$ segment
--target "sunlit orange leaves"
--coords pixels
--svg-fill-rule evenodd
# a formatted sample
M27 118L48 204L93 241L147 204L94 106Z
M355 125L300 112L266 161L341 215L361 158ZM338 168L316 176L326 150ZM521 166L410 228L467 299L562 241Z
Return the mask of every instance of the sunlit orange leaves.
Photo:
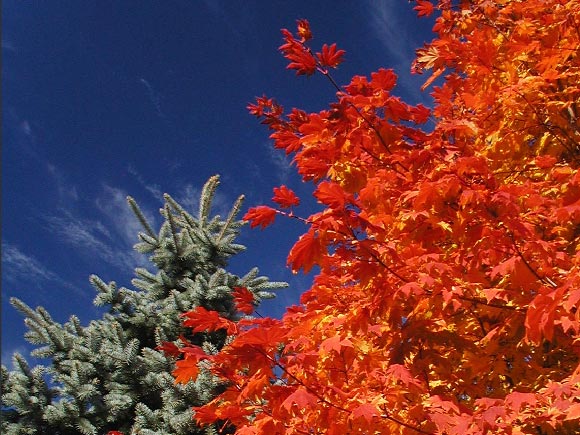
M198 410L200 423L228 420L242 434L328 434L493 434L577 435L580 431L580 133L578 126L580 91L580 0L449 1L416 0L413 6L418 15L435 17L434 39L416 51L414 72L432 72L423 87L432 86L433 107L406 104L396 93L396 75L390 68L355 77L338 91L327 109L312 114L296 108L287 113L273 100L262 96L249 109L270 129L274 147L289 153L302 180L313 185L313 194L322 211L299 218L300 202L286 185L274 189L274 207L252 207L243 219L263 228L273 223L277 214L304 222L304 233L290 250L287 261L293 272L317 270L311 287L301 296L301 305L289 308L281 320L243 318L234 329L213 314L199 312L189 319L194 332L225 329L233 334L220 352L207 359L194 346L177 375L190 380L202 364L229 386L211 404ZM336 83L329 72L344 56L335 44L326 44L316 54L307 44L311 37L310 27L302 20L295 35L285 30L282 53L299 74L320 74L333 89ZM233 295L239 310L249 312L251 301L247 293ZM165 346L168 352L184 352L184 348Z
M302 42L306 42L312 39L312 33L310 27L310 25L308 21L304 19L301 19L297 21L297 34L300 38L301 43Z
M314 195L322 204L326 205L332 209L340 209L344 208L347 203L352 200L351 196L344 192L344 190L337 184L330 182L325 181L320 183L314 193Z

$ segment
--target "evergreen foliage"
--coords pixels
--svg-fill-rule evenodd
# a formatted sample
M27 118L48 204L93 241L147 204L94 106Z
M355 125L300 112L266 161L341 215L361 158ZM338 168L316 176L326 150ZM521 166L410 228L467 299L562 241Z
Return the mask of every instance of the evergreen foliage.
M285 283L271 282L254 268L241 278L224 270L230 257L246 249L234 241L244 223L236 219L244 197L239 198L226 218L210 215L211 202L220 180L215 175L204 185L197 217L192 216L167 194L161 211L164 221L156 234L135 201L129 197L127 201L143 227L136 250L149 256L157 272L137 267L132 284L135 290L117 286L114 281L107 283L96 276L91 276L90 281L98 293L94 301L95 305L108 307L108 311L99 319L84 327L74 314L64 325L54 321L44 307L33 309L15 297L10 301L24 316L28 329L24 338L34 345L32 356L49 359L50 365L31 368L21 355L14 354L12 371L2 366L1 432L6 435L35 434L77 434L96 435L114 431L144 435L213 433L215 428L199 429L192 418L191 407L208 403L223 387L207 370L194 382L176 386L172 374L176 361L155 349L165 341L180 346L179 336L200 345L208 355L217 353L229 339L224 331L191 334L181 326L180 314L199 306L219 312L221 316L235 321L241 318L232 295L234 287L244 287L252 292L256 304L265 298L273 297L272 290L286 287Z

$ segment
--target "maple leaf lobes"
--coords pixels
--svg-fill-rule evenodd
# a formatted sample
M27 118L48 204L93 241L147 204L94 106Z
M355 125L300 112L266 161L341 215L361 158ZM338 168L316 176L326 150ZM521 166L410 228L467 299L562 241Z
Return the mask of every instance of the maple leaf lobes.
M250 208L249 211L244 215L243 220L246 221L250 221L250 227L253 228L259 226L263 229L270 225L274 222L276 215L277 211L271 207L265 206L256 206L258 207Z
M580 181L578 137L580 82L580 1L418 0L414 6L418 16L431 16L436 12L433 40L417 50L413 73L433 69L423 88L433 84L433 108L409 105L395 95L396 74L384 68L365 76L356 76L344 87L337 84L326 69L338 63L336 44L326 45L315 56L306 43L312 36L308 25L295 36L285 30L282 53L299 74L323 73L334 88L338 86L337 101L317 114L295 109L285 115L281 107L265 97L249 109L271 130L274 146L292 154L301 179L314 185L314 196L324 209L304 220L308 228L289 252L288 263L293 272L320 267L310 288L301 296L301 306L289 308L281 320L243 318L237 332L211 361L211 371L229 386L207 411L207 423L227 419L251 435L322 433L472 434L580 433L580 229ZM262 228L273 222L276 214L294 215L268 207L251 209L244 219ZM296 206L294 196L280 187L274 200L280 208ZM191 363L206 358L197 348L179 350ZM219 327L219 318L201 318L202 324Z
M219 316L218 311L208 310L201 306L197 306L194 310L182 314L181 317L185 318L183 325L191 328L193 332L203 332L207 331L210 332L222 329L224 329L230 334L236 333L237 329L235 322Z
M254 295L245 287L234 287L233 292L234 301L236 305L237 309L245 314L251 314L254 310Z
M297 273L299 269L303 269L304 273L308 273L312 268L316 264L321 260L324 250L319 237L312 231L309 232L301 236L292 248L288 256L287 262L292 268L293 272Z
M293 191L284 185L274 188L274 195L272 201L276 202L281 208L289 208L294 206L298 206L300 204L300 200Z
M199 359L195 358L187 357L183 359L176 362L176 367L172 373L175 379L175 383L181 384L185 384L191 381L196 379L200 371L198 365Z
M417 5L413 9L417 11L418 12L418 16L429 16L433 13L434 9L434 6L432 2L428 0L416 0Z
M341 63L342 63L345 52L344 50L338 50L335 43L331 45L323 44L321 52L315 53L318 60L323 67L330 67L335 68Z
M182 352L181 351L181 350L178 346L171 342L165 342L161 345L156 347L156 350L160 350L161 351L165 354L175 358L180 356Z
M301 19L297 21L297 34L300 38L302 42L306 42L312 39L312 34L308 20L304 19Z

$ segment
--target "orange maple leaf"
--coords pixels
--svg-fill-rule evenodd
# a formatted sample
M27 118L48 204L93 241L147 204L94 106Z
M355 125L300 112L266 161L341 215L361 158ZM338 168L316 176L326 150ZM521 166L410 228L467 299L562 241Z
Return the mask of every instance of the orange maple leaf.
M434 6L431 1L427 0L417 0L417 4L418 5L412 8L418 12L417 16L429 16L433 13L434 9Z
M265 206L258 206L250 209L244 216L243 219L245 221L250 221L250 227L253 228L259 225L263 229L273 223L275 219L277 211L271 207Z
M322 203L328 206L333 209L340 209L344 207L352 198L350 194L345 193L342 187L337 184L332 182L324 181L319 184L315 192L314 191L314 196Z
M276 202L282 208L289 208L294 206L298 206L300 204L300 200L292 190L284 185L274 188L274 195L272 201Z
M320 261L324 252L324 249L320 240L313 230L309 230L306 234L302 235L292 248L288 256L287 264L291 266L293 272L297 272L302 268L305 274L316 264Z
M198 375L200 370L198 366L199 359L194 357L187 357L183 359L176 362L176 367L172 373L175 378L175 383L179 383L184 384L196 379Z
M307 407L316 403L318 399L316 396L302 388L298 388L297 390L292 393L286 398L282 404L282 407L290 411L295 404L300 409Z
M191 327L193 332L215 331L221 329L225 329L229 335L237 332L237 327L235 323L227 319L220 317L218 312L205 309L204 307L198 306L193 310L180 315L185 318L182 325Z
M297 35L301 38L301 42L306 42L312 38L312 34L308 20L304 19L299 19L301 20L297 20Z
M156 350L160 350L161 351L165 354L171 356L175 358L181 355L181 350L178 346L171 342L163 342L162 345L156 347Z
M232 344L232 347L239 347L248 345L255 346L262 346L266 348L275 347L286 338L286 332L279 323L271 323L267 328L260 327L256 327L243 332L237 336L235 340Z
M352 412L352 416L355 420L361 418L365 420L369 423L375 418L378 414L377 410L375 406L370 404L362 404L354 408Z
M345 52L344 50L337 50L336 42L329 46L325 43L322 47L322 52L316 53L317 58L322 66L335 68L342 62Z
M254 297L253 293L249 291L246 287L234 287L233 295L234 297L234 301L238 310L246 314L250 314L255 310L254 303Z

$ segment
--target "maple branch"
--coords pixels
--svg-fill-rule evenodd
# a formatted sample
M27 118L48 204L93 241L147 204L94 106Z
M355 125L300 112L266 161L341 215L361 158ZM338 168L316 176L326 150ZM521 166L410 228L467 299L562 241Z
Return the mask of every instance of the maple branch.
M472 307L469 307L469 311L476 320L478 323L482 332L482 338L486 336L487 334L487 332L484 324L482 320L475 312Z
M384 415L383 413L380 417L388 420L407 428L415 431L422 434L429 435L435 435L434 433L425 431L417 427L404 422L396 418L391 416L388 412L383 409Z
M275 359L261 349L255 346L250 346L255 350L263 355L266 359L270 360L273 365L277 367L290 378L296 382L299 385L305 388L309 393L313 395L322 403L324 403L340 411L350 414L352 413L352 411L334 403L325 398L316 390L307 385L300 379L291 373L281 364ZM417 427L391 416L386 411L385 414L380 415L380 417L422 434L427 435L435 435L434 433L425 431Z
M323 67L319 60L312 51L303 41L298 41L314 60L316 65L316 69L329 80L329 81L339 94L344 94L341 88L334 79L327 68ZM362 111L349 101L347 104L354 109L357 113L373 131L386 151L390 154L392 154L392 152L377 128L362 112ZM366 152L374 158L383 163L381 159L375 156L367 150L365 149ZM409 169L402 164L401 162L395 162L406 171ZM398 170L388 163L387 165L397 172L402 175Z
M300 216L296 215L291 211L292 212L286 212L276 209L276 213L286 217L292 218L297 220L305 224L309 224L310 222L306 219Z
M552 288L556 288L559 286L555 282L548 277L542 277L529 263L526 259L523 254L520 250L514 238L514 235L508 229L508 235L512 241L514 250L527 268L539 281L546 285L550 285Z
M547 115L541 116L542 114L538 112L538 109L529 101L525 95L520 92L515 92L519 95L531 109L535 114L538 120L538 125L542 126L549 132L553 134L555 138L562 146L565 149L570 153L570 157L578 164L580 164L580 160L577 155L578 153L578 145L574 139L569 136L567 131L560 126L551 124L551 123L544 121L540 120L547 117ZM575 145L575 148L570 148L567 143L557 136L559 135L553 133L554 130L558 130L570 141Z
M512 311L521 312L525 312L525 310L515 306L505 305L496 304L488 302L484 299L473 297L463 296L459 295L455 295L456 298L460 300L493 308L503 309L507 309ZM432 291L423 289L429 296L433 296Z
M364 115L360 109L356 107L352 102L348 102L349 105L354 108L359 115L369 126L372 129L383 146L390 155L392 152L384 140L382 136L378 130L370 120ZM315 58L318 65L318 71L322 74L327 77L327 78L337 91L338 93L342 94L343 92L330 73L327 68L322 68L317 59ZM402 165L401 165L405 170L409 170ZM306 47L309 51L312 54L311 50Z
M385 263L373 252L369 249L363 246L362 247L370 256L382 266L390 273L393 275L405 284L411 282L400 275L389 266ZM353 233L353 237L355 237L354 235Z

